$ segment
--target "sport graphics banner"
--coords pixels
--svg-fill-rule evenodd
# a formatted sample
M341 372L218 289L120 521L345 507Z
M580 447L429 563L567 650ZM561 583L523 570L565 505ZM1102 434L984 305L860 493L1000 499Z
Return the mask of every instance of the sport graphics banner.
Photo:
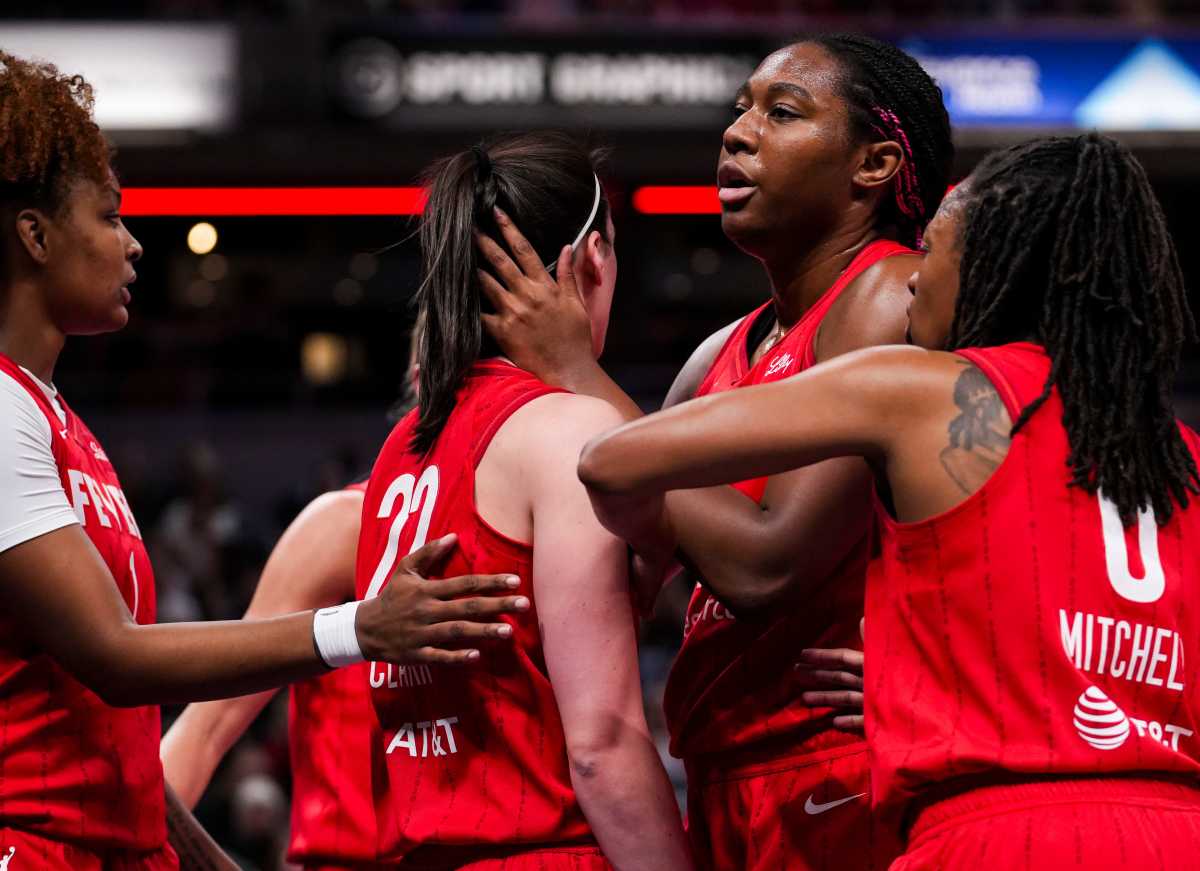
M953 123L958 127L1091 128L1110 130L1200 130L1200 40L1133 36L1121 38L1058 37L1016 38L939 35L935 37L909 36L896 40L901 47L915 56L942 86Z

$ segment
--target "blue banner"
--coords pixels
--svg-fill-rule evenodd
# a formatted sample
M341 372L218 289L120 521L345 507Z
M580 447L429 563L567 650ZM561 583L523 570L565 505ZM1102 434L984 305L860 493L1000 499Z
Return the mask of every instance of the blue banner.
M899 45L917 58L942 86L953 124L960 127L1093 128L1112 130L1200 130L1200 40L1147 37L1105 38L915 37L899 40Z

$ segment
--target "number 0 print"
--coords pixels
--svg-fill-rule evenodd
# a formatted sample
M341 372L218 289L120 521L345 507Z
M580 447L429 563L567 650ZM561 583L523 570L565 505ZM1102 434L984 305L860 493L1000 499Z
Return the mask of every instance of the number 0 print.
M376 518L385 519L392 516L398 497L401 501L392 523L384 553L373 575L365 597L369 599L376 597L393 570L398 556L400 536L409 518L420 509L418 524L409 553L418 549L426 544L432 513L438 492L439 480L439 469L435 466L428 466L418 479L407 473L397 478L387 487Z
M1139 549L1144 569L1144 578L1134 578L1130 571L1124 529L1117 506L1102 494L1098 494L1108 577L1115 592L1125 599L1137 603L1153 603L1161 597L1165 589L1165 578L1159 554L1158 537L1158 526L1152 508L1139 511L1137 520Z

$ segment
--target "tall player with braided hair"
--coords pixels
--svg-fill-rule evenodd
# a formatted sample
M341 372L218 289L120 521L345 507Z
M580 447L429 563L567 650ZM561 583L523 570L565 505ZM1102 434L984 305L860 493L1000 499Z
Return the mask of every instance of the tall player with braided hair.
M1200 653L1200 514L1199 437L1175 418L1171 395L1183 341L1196 335L1173 243L1144 171L1128 150L1109 138L1093 135L1038 140L991 155L943 204L927 231L928 256L912 279L911 338L919 347L861 351L781 383L702 399L631 424L592 444L580 466L605 525L621 533L625 516L660 512L664 492L851 455L865 457L876 474L880 541L867 584L866 728L872 750L872 798L906 820L908 844L892 871L1073 868L1194 868L1200 835L1200 703L1194 685ZM760 422L749 436L741 424L748 418Z
M689 609L683 645L670 677L665 698L673 752L686 761L689 779L689 831L695 851L711 868L882 868L895 856L895 841L868 813L866 745L861 736L837 729L838 706L854 700L861 683L847 666L857 660L870 516L870 474L862 459L843 459L716 489L671 493L664 522L624 528L645 559L639 563L652 591L675 548L700 579ZM723 228L733 242L763 263L772 284L772 300L709 338L685 365L665 404L783 378L853 349L903 340L908 277L919 261L914 247L945 190L953 146L940 91L911 57L891 46L862 36L822 36L791 45L767 57L736 95L733 121L725 132L718 170ZM631 419L641 413L586 353L581 309L570 283L516 268L502 250L483 243L504 287L488 285L498 314L488 322L510 356L548 381L610 400ZM840 684L839 690L805 694L814 676ZM522 243L511 223L505 227L512 248ZM747 438L758 422L745 420Z
M512 637L510 626L479 622L529 605L518 596L448 601L470 590L514 592L515 579L506 576L426 581L415 570L449 554L451 541L437 542L405 559L379 602L295 613L261 621L156 625L152 568L132 510L102 446L52 386L55 367L67 337L113 331L125 326L140 246L120 220L120 189L110 167L111 152L91 115L92 91L84 79L0 53L0 596L0 722L0 848L17 867L62 871L167 871L175 867L232 867L165 787L156 748L160 734L158 703L237 695L328 672L329 668L365 658L461 664L481 657L464 644Z

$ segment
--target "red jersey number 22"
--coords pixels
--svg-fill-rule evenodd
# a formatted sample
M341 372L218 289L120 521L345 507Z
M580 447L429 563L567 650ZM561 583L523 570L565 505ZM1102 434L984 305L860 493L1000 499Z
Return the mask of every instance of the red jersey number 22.
M385 491L377 516L382 521L394 515L383 555L373 575L365 596L366 600L376 597L391 574L399 557L398 553L400 537L410 517L419 513L418 524L408 554L426 544L431 519L438 492L439 480L439 470L435 464L423 469L419 479L408 472L394 479Z

